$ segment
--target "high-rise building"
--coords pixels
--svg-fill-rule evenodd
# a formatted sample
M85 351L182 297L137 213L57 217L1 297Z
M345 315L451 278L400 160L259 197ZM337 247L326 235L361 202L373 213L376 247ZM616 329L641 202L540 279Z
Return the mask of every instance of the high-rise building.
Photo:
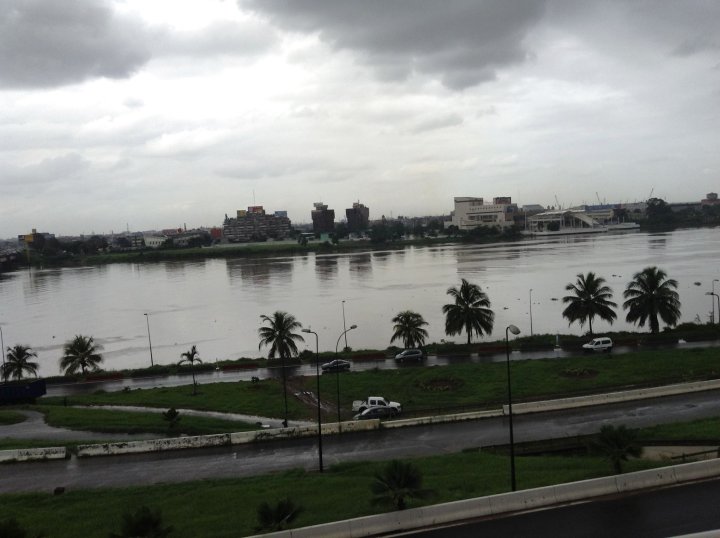
M276 239L284 239L290 236L291 223L285 212L279 211L272 215L266 214L262 206L252 206L245 210L237 210L237 218L229 218L226 214L223 226L223 236L229 242L263 241L269 238Z
M318 202L313 204L315 209L311 211L311 215L313 224L313 231L316 233L329 233L334 231L335 223L334 224L335 214L334 209L328 209L328 206L320 202Z
M369 208L358 202L353 203L352 208L347 208L346 211L347 226L349 232L359 232L368 229L369 225Z

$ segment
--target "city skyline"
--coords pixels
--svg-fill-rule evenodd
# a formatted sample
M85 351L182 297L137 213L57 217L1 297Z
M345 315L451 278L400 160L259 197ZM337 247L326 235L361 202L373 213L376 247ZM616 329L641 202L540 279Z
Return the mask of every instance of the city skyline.
M323 202L340 214L358 200L370 208L371 218L449 214L455 196L511 197L515 203L551 206L644 201L651 194L673 203L698 200L720 188L720 155L716 152L720 110L720 42L717 37L720 5L704 2L521 2L456 0L446 3L395 1L182 0L169 5L161 0L69 0L60 4L38 0L11 0L0 16L0 133L0 237L12 237L36 229L62 235L160 229L186 223L189 228L220 225L223 215L256 204L270 211L286 210L292 222L309 222L313 202Z

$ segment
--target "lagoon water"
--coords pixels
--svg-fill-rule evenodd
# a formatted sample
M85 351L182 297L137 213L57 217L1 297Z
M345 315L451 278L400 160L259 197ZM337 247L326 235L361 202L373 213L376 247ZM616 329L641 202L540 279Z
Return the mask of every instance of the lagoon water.
M63 343L77 334L91 335L103 348L106 369L142 367L150 364L146 316L148 312L154 362L169 363L178 361L181 353L196 345L204 362L260 355L257 333L261 315L284 309L319 334L320 350L334 350L343 329L343 299L346 327L355 324L359 327L346 335L351 348L386 348L390 343L393 316L400 310L411 309L421 313L429 323L430 341L451 340L462 342L466 336L446 337L441 306L449 301L445 291L465 278L480 285L489 296L496 314L495 329L490 339L503 339L506 325L513 323L525 334L530 334L530 299L532 295L532 333L580 333L587 331L562 319L564 287L581 272L593 271L605 278L615 294L614 301L622 304L622 292L634 273L655 264L678 281L683 321L708 321L713 306L710 295L713 279L720 279L720 234L717 229L695 229L655 234L644 233L610 234L526 240L508 244L413 247L397 250L279 257L113 265L94 267L28 270L0 274L0 317L5 347L25 343L37 351L41 375L57 375ZM612 331L630 328L620 307ZM315 349L314 335L309 336L299 349ZM596 334L611 328L607 323L595 321Z

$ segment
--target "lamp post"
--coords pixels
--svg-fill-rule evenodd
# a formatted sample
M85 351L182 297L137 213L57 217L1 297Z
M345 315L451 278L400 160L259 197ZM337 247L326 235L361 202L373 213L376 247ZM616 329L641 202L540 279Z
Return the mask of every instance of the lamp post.
M314 334L316 341L316 368L317 390L317 402L318 442L319 466L319 472L323 473L322 435L322 423L321 414L320 391L320 381L319 358L319 339L317 333L309 329L302 329L302 332Z
M715 303L716 302L712 301L712 322L714 325L715 321ZM720 280L716 279L713 279L712 284L712 291L713 295L715 292L714 288L715 282L720 282ZM719 313L718 311L719 317L719 324L720 322L720 305L719 308Z
M336 368L336 377L337 399L337 413L338 429L338 433L340 433L340 425L341 421L340 410L340 391L339 378L340 368ZM348 332L357 328L357 325L351 325L349 329L344 330L342 334L338 338L336 343L335 356L336 361L338 357L338 348L340 340Z
M533 328L532 307L532 293L533 289L531 288L529 291L529 307L530 327L530 336L533 336Z
M346 327L345 314L345 307L344 309L345 304L345 300L342 300L342 304L343 322L343 328L345 332L344 334L345 348L346 350L348 346L347 341L347 335L346 337L347 331Z
M148 337L150 356L151 363L151 367L154 366L152 348L150 331L149 320L149 315L148 313L144 313L145 318L146 316L147 327Z
M2 327L0 324L0 349L2 349L2 374L6 373L5 372L5 351L3 335L2 331ZM3 378L4 380L4 376L3 374Z
M506 327L506 352L508 395L508 404L509 426L511 474L511 490L516 491L515 455L514 452L514 439L513 424L512 403L510 365L510 354L509 337L508 332L512 332L515 336L520 333L520 329L512 324Z
M720 314L720 295L714 292L706 292L706 295L713 296L717 299L718 305L718 310ZM713 324L714 322L714 306L715 304L713 300L713 302ZM719 321L718 321L720 324L720 317L719 315Z

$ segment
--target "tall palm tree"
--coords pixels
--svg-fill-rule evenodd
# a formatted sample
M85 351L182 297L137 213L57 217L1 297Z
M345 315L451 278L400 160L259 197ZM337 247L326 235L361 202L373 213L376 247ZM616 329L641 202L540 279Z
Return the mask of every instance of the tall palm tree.
M30 361L31 358L37 357L36 353L32 351L31 347L18 344L12 347L5 348L7 349L6 361L2 368L2 378L6 381L13 377L17 380L21 379L25 373L31 374L37 377L38 363Z
M445 292L454 299L454 304L446 304L441 308L446 317L445 330L447 335L461 334L464 330L467 334L467 343L470 344L473 332L479 336L492 333L494 321L494 313L490 308L491 304L487 294L483 292L478 285L470 283L462 278L460 287L451 287Z
M679 295L675 290L679 286L676 280L667 278L667 274L662 270L652 265L633 275L633 280L629 283L623 295L626 300L622 306L628 311L626 321L637 324L642 328L648 323L652 334L659 333L659 317L669 326L675 326L680 318L680 306Z
M193 382L193 395L197 395L197 385L195 375L195 363L202 363L202 360L198 357L199 353L197 350L195 345L193 345L190 350L181 354L181 359L178 363L179 366L187 362L190 366Z
M419 468L411 462L405 462L397 460L391 460L381 472L376 473L371 484L371 490L374 496L372 500L373 504L389 503L399 510L405 509L407 505L406 499L413 498L423 498L429 494L429 490L422 489L422 474Z
M561 315L569 320L569 325L578 320L581 328L588 321L590 335L593 336L592 322L596 316L611 324L618 317L613 309L618 305L611 301L612 291L605 283L605 279L597 276L592 271L585 274L578 274L576 283L567 285L565 289L575 294L563 297L563 303L569 303Z
M420 314L412 311L406 310L398 313L391 321L395 324L393 328L394 330L391 343L397 340L402 340L405 348L414 348L423 346L428 335L428 331L422 327L428 325Z
M97 353L101 346L95 346L93 337L87 337L80 335L76 335L73 339L65 343L63 352L64 354L60 361L60 368L64 371L65 375L75 375L80 370L84 375L88 370L93 371L98 370L98 364L103 360L101 354Z
M635 431L629 430L623 425L618 426L608 425L603 425L599 434L591 441L590 446L592 450L603 455L610 463L615 473L618 474L622 473L622 462L628 461L629 457L639 457L643 450L637 442L637 435Z
M281 361L283 385L284 407L284 424L287 428L288 420L287 385L285 366L285 359L297 355L298 351L296 341L304 341L303 337L293 331L302 328L302 324L292 315L282 311L277 311L271 316L263 315L259 316L266 325L261 327L258 331L260 337L259 350L264 346L269 346L268 358L273 359L278 355Z

